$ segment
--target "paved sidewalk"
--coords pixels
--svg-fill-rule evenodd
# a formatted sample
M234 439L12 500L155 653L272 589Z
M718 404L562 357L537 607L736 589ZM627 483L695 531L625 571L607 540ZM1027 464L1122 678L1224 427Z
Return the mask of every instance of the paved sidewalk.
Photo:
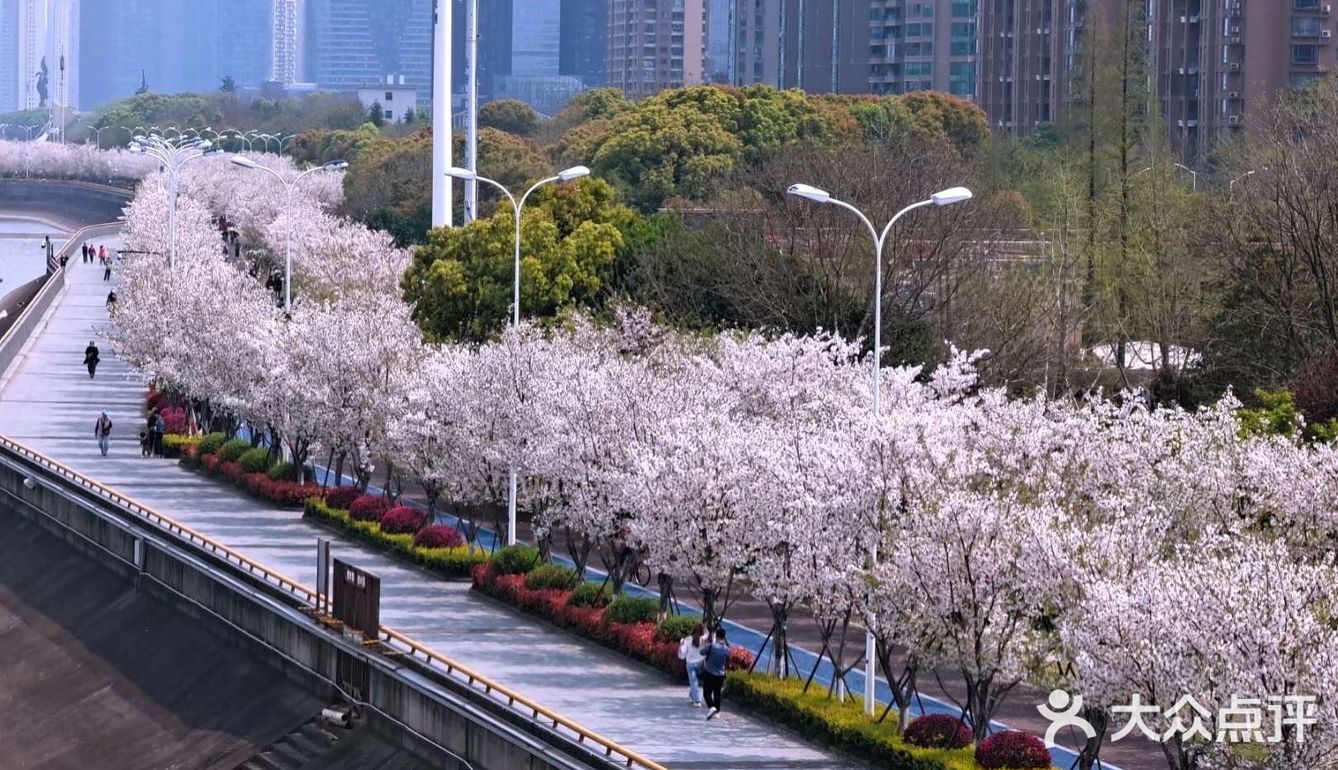
M702 711L688 705L685 687L673 686L663 675L471 593L468 583L442 581L352 543L336 540L335 553L382 577L382 622L604 735L673 768L701 770L810 768L823 770L858 767L811 746L790 733L728 710L707 724ZM315 543L318 536L333 537L329 531L303 520L299 511L279 511L168 460L141 458L138 445L145 391L144 382L112 354L100 332L107 327L105 300L108 289L99 267L71 263L67 286L9 374L0 380L0 432L148 505L307 585L315 585ZM92 427L101 410L107 410L115 424L110 456L100 457ZM104 361L91 381L82 365L83 348L96 338Z

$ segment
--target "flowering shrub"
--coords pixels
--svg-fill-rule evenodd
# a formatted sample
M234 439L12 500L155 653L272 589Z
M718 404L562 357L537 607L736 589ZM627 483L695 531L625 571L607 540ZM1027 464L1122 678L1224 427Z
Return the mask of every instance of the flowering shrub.
M234 461L221 461L218 466L218 472L230 481L234 483L240 483L245 473L240 464Z
M583 583L574 590L551 588L532 588L527 585L528 574L504 573L497 568L495 556L492 565L479 564L470 570L476 590L545 618L556 624L656 667L676 677L686 677L684 663L677 658L678 642L657 637L657 625L653 622L658 605L655 600L620 596L607 608L574 603L573 596L578 591L593 591L596 596L602 593L598 584ZM727 665L729 670L747 670L753 663L753 654L742 647L733 646ZM629 617L645 617L646 601L653 609L648 620L621 623L613 617L612 607L620 603Z
M911 722L905 733L905 740L912 745L928 748L958 749L969 745L972 740L972 732L960 719L944 714L928 714L920 717Z
M270 479L266 473L246 473L242 483L251 494L282 506L301 506L306 499L320 496L322 490L319 485L312 483L300 484L295 482Z
M183 434L188 431L188 420L185 408L166 406L160 410L159 414L163 418L166 433L172 433Z
M187 456L194 451L200 440L200 436L190 436L174 433L166 433L163 440L164 457L178 457Z
M380 518L380 525L381 531L390 534L414 534L424 527L427 521L427 516L426 512L407 506L398 506L388 509Z
M348 510L350 518L357 521L380 521L381 517L391 508L391 502L385 497L378 495L363 494L352 501L348 506Z
M331 507L316 494L306 499L304 507L304 515L340 529L352 537L407 559L433 572L449 578L465 577L475 568L485 566L489 558L484 550L462 547L422 547L417 543L418 537L410 538L405 535L394 535L383 532L381 525L374 522L352 520L347 511Z
M1040 738L1029 733L1014 731L1006 731L987 737L976 747L975 756L980 766L989 770L1000 768L1050 768L1052 760L1050 753Z
M457 548L465 546L465 540L462 534L453 527L445 525L430 525L420 530L415 537L413 543L414 547L431 549L444 548Z
M221 462L216 453L204 452L202 449L199 458L201 467L206 471L210 473L214 473L218 471Z
M156 390L151 388L148 392L146 399L146 411L151 412L163 406L167 399L167 395L165 392Z
M325 494L325 503L333 508L345 510L349 510L353 501L363 494L356 486L349 485L332 487L328 489Z

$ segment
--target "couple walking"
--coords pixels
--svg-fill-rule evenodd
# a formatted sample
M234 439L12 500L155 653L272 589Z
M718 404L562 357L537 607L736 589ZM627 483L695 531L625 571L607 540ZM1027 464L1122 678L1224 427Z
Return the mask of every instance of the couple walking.
M703 691L707 708L706 720L713 719L720 711L722 691L726 676L726 669L730 648L724 627L717 628L713 641L702 623L696 623L691 635L682 639L679 646L678 657L685 662L689 683L689 694L692 705L697 708L703 705Z

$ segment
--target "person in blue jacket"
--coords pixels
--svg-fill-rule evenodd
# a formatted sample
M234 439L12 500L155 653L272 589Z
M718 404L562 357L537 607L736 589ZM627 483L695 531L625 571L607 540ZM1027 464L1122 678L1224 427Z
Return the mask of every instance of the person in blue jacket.
M726 638L726 630L720 626L715 633L713 642L700 649L703 658L701 678L703 686L705 703L709 707L705 719L710 720L719 713L721 705L721 695L726 676L726 667L729 655L730 646Z

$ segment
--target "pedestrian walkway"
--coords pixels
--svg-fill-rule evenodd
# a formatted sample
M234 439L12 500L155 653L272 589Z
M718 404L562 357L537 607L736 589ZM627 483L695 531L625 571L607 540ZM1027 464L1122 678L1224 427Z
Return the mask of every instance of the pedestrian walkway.
M382 577L381 622L605 736L670 767L703 770L807 768L838 770L855 766L810 745L793 734L729 710L707 724L702 711L689 706L685 686L675 686L659 673L472 593L467 582L443 581L347 541L335 541L334 553ZM140 457L137 434L143 425L144 382L113 354L103 336L108 324L101 268L71 262L65 289L8 374L0 379L0 433L43 453L175 519L253 559L310 586L315 585L317 537L332 537L329 531L303 520L299 511L279 511L168 460ZM114 422L110 456L101 458L93 432L94 421L104 409ZM96 339L104 361L91 381L81 362L88 340Z

